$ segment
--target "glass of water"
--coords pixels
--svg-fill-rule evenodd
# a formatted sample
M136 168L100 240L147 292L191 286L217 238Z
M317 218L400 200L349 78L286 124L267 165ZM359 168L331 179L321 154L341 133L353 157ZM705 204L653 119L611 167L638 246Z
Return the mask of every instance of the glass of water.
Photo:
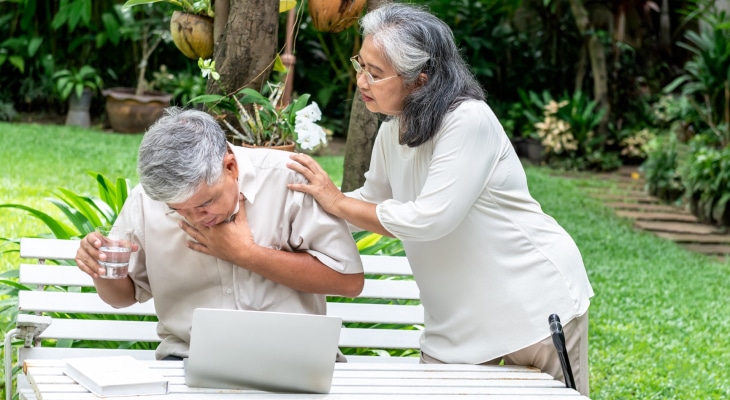
M133 230L131 227L119 226L100 226L95 229L103 236L100 251L106 255L106 260L98 260L99 264L105 269L105 273L99 277L107 279L119 279L127 277L132 246Z

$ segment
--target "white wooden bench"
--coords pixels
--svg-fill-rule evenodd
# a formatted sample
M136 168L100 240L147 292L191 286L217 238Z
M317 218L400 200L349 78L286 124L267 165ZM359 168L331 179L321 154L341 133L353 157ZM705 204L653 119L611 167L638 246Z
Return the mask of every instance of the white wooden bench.
M115 309L103 302L93 290L93 280L74 266L46 264L45 260L74 260L79 241L48 239L22 238L20 246L20 256L24 259L39 259L37 264L20 264L19 283L37 289L20 292L18 298L18 327L6 336L6 387L10 394L12 350L9 344L12 339L23 338L25 343L18 349L17 358L18 366L26 359L55 359L94 355L129 354L141 360L154 360L154 348L160 339L157 335L153 300L121 309ZM366 275L365 286L360 296L352 301L335 297L328 298L328 314L341 317L345 325L341 331L340 346L346 354L351 349L360 349L372 355L348 355L349 362L391 362L418 363L418 357L388 357L387 349L414 349L409 353L417 356L424 311L418 300L419 292L405 257L381 256L362 256ZM146 342L150 345L146 350L115 348L104 348L110 341L123 343ZM22 398L34 398L23 375L18 374L17 386ZM56 346L39 346L42 340L54 339ZM82 339L88 348L69 347ZM136 316L143 320L126 320L120 317ZM91 313L97 319L88 319ZM85 318L79 318L75 314L82 314Z

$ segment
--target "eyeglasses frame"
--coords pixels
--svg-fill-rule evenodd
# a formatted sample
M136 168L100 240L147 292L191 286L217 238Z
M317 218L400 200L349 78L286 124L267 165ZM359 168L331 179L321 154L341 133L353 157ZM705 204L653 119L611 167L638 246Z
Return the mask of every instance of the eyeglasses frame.
M394 75L389 77L377 79L373 78L372 74L363 68L357 60L358 56L356 55L352 57L351 56L350 60L354 69L355 69L356 74L364 74L369 85L371 85L393 78L400 76L399 74Z

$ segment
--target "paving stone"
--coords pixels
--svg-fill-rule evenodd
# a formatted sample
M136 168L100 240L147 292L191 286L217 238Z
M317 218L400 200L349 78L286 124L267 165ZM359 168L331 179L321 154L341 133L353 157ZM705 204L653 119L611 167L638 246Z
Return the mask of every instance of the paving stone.
M705 243L726 244L730 245L730 234L698 234L684 233L662 232L655 232L656 235L665 239L680 243Z
M599 179L613 185L613 187L594 187L585 185L581 188L590 196L600 200L608 207L613 209L618 216L633 219L635 228L648 231L664 239L674 241L687 250L715 257L721 261L730 260L730 236L727 232L727 228L723 228L698 222L695 216L682 205L667 204L655 197L648 195L645 190L646 181L642 175L635 166L629 166L612 173L599 173L591 177L585 174L574 173L567 177L573 179Z
M645 191L641 188L631 189L623 188L615 187L617 188L594 187L586 187L583 189L590 193L595 194L615 194L630 197L648 197Z
M689 214L683 214L667 212L632 211L622 210L617 210L616 212L617 216L638 220L672 221L685 222L697 222L697 218L693 215Z
M691 215L691 213L685 209L673 206L666 204L646 203L618 202L607 202L604 204L608 207L613 208L619 210L642 210L650 212L670 212L678 214L687 215Z
M725 255L730 254L730 245L708 244L680 244L680 246L688 250L704 254L713 255L720 254Z
M657 204L661 202L656 198L649 196L645 194L638 194L630 195L624 194L602 193L590 193L589 195L592 197L603 200L619 200L632 201L644 203L655 203Z
M674 232L681 233L704 234L719 234L723 233L721 229L713 226L699 223L677 222L645 221L636 220L633 225L637 228L652 231Z

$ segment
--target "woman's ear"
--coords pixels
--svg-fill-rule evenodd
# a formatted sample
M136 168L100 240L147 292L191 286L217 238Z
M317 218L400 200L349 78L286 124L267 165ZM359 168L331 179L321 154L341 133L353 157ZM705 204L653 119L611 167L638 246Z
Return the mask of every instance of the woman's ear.
M415 81L415 87L418 88L425 86L428 81L428 75L422 72L423 73L420 73Z

